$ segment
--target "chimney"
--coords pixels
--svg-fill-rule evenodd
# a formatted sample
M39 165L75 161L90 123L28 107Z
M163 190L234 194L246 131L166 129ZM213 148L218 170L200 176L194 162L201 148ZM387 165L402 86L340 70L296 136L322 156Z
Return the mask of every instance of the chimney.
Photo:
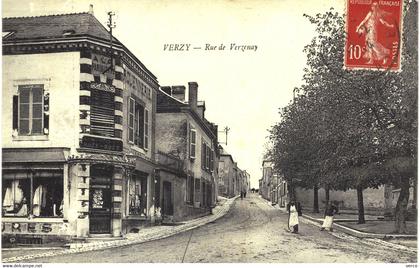
M185 86L172 86L172 96L177 99L183 102L185 101L185 90L186 90Z
M203 118L204 120L205 115L204 117L206 107L205 106L205 102L203 101L197 101L197 110L198 114L202 120Z
M169 95L171 95L171 87L169 86L162 86L161 89L162 91Z
M189 97L188 102L192 110L196 112L197 114L197 102L198 88L198 84L195 82L190 82L188 83L189 89Z
M89 9L88 15L89 14L93 15L94 13L93 8L93 4L90 4Z

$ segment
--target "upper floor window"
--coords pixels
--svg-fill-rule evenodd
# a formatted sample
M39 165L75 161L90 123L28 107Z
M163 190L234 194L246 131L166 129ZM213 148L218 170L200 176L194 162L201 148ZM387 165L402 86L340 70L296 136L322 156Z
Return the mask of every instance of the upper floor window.
M190 157L191 159L195 159L196 155L196 131L195 129L191 129L190 132Z
M149 134L149 127L150 123L149 119L150 117L149 110L145 109L143 105L138 101L133 98L129 98L129 126L128 137L129 141L141 148L148 149L149 139L150 135Z
M208 144L207 146L207 143L203 141L202 144L202 157L201 155L202 163L202 169L207 170L205 171L212 172L214 169L214 158L213 154L214 152Z
M148 150L149 138L149 110L145 109L144 110L144 149Z
M48 134L49 104L49 95L44 93L44 89L43 85L18 85L18 95L13 97L13 129L17 130L19 135L44 135Z

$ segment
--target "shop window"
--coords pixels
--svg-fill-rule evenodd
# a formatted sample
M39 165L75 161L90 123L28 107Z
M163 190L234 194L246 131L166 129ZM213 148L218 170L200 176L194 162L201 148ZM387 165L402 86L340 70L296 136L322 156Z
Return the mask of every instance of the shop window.
M43 171L32 174L15 173L17 174L3 174L3 193L2 208L4 216L22 216L26 217L30 215L37 217L61 217L63 214L63 179L62 174L47 171Z
M13 97L13 129L20 135L48 135L49 121L49 96L48 92L44 91L44 85L20 85L18 88L18 95Z
M134 215L147 216L147 176L141 175L136 173L130 178L129 183L129 215Z

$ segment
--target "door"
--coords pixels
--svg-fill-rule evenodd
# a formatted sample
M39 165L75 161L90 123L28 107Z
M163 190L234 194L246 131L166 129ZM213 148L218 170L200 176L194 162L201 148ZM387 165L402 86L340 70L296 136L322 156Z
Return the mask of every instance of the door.
M89 202L89 230L90 234L107 234L111 233L111 186L113 170L112 166L99 165L95 165L91 167L91 174Z
M166 181L164 182L163 183L163 203L162 212L164 216L173 216L173 208L171 183Z

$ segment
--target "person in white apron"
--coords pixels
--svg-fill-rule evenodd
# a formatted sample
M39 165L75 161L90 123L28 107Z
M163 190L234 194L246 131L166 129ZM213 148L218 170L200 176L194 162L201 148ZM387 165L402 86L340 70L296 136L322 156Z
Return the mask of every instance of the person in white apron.
M328 231L333 231L332 224L333 226L333 222L334 214L338 212L338 208L330 201L328 201L324 214L324 220L323 224L321 228L321 231L327 230Z
M296 202L292 200L287 206L287 209L289 213L288 228L292 233L298 233L298 228L299 220L298 215L299 217L298 208Z

